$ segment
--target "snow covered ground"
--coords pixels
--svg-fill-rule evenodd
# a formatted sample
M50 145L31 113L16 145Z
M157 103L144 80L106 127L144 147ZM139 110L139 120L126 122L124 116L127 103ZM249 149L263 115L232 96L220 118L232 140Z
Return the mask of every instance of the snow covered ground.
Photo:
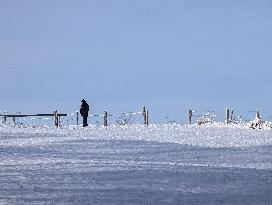
M240 126L229 126L216 123L211 125L152 125L145 127L141 125L121 126L110 126L106 128L101 126L92 126L88 128L73 126L59 128L45 127L23 127L0 124L0 204L272 204L272 130L253 130Z

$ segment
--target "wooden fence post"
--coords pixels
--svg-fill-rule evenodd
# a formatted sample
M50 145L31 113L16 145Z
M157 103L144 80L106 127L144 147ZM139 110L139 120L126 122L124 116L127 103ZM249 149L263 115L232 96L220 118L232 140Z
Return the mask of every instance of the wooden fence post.
M256 117L259 119L261 119L259 110L257 110Z
M144 119L144 125L146 125L146 110L145 106L143 106L142 111L142 112Z
M192 124L192 110L189 110L189 124Z
M146 109L144 105L143 107L142 110L143 118L145 115Z
M79 113L80 112L76 111L76 120L78 126L79 124Z
M106 126L107 128L108 124L108 115L107 111L104 111L104 126Z
M55 126L58 127L59 125L59 121L58 123L59 120L58 113L59 112L55 111L54 112Z
M233 122L234 118L234 110L232 110L231 113L230 118L230 122Z
M229 124L230 122L230 113L228 108L226 108L226 123Z
M150 125L149 124L149 112L150 111L146 110L146 126Z
M144 125L148 125L149 124L149 120L148 117L149 119L148 112L148 111L144 105L142 111L142 112L144 119Z

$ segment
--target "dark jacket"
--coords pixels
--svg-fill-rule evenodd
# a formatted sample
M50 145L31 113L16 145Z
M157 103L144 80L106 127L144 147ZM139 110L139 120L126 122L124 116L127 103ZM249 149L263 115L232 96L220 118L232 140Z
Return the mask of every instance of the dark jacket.
M80 113L82 117L88 117L89 106L86 101L83 101L80 109Z

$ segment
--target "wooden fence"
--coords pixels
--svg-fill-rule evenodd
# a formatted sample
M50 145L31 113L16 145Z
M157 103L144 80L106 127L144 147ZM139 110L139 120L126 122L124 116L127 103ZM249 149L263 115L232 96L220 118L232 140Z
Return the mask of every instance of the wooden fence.
M8 118L12 118L13 122L16 123L16 118L37 117L41 118L42 117L52 117L54 122L55 127L59 127L61 123L61 117L65 117L69 116L67 114L59 113L55 110L54 113L34 114L0 114L0 117L3 117L3 121L6 122ZM214 120L215 115L211 113L207 113L199 116L195 114L197 112L190 109L188 113L188 120L189 124L197 123L199 125L207 123L212 123ZM142 121L145 126L149 126L149 111L144 105L141 112L135 112L123 113L123 116L127 116L139 114L142 116L143 121ZM109 117L113 116L106 111L105 110L103 114L93 114L88 116L91 117L100 117L103 121L102 125L103 124L106 128L109 124ZM236 123L234 117L234 110L229 110L231 109L226 108L225 115L225 120L226 124ZM76 125L79 125L79 113L77 110L76 115ZM256 118L261 119L260 113L258 109L256 113ZM123 124L128 124L128 121L124 121Z
M57 112L57 111L53 111L55 112L51 114L0 114L0 117L3 117L5 123L7 120L7 118L12 118L14 123L16 122L16 118L34 117L53 117L54 119L54 123L56 127L59 127L60 125L60 121L61 123L60 118L66 116L68 115L66 114L62 114Z
M61 117L65 117L69 116L67 114L59 113L56 111L53 112L55 113L43 114L0 114L0 117L3 117L4 124L6 122L8 118L12 118L13 122L16 123L16 119L18 118L35 117L52 117L54 121L54 125L57 127L59 127L61 122ZM143 116L143 124L146 126L148 126L149 122L149 116L148 111L145 106L142 108L142 112L128 113L124 113L125 115L132 114L142 114ZM88 116L91 117L102 117L103 119L103 124L106 128L109 125L108 120L108 118L112 116L106 111L103 112L105 113L100 115L98 114L93 114ZM80 112L76 111L76 124L79 125L79 113Z

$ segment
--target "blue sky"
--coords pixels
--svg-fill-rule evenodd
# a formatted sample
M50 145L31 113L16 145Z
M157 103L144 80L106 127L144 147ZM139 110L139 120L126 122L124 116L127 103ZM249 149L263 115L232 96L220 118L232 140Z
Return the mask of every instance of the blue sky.
M93 112L101 112L106 109L110 112L135 111L145 104L153 115L153 119L158 121L168 115L178 121L184 119L188 109L193 109L202 112L213 109L219 117L223 118L225 107L231 107L246 116L250 110L260 109L267 113L271 112L272 68L271 56L272 50L272 2L268 0L225 0L220 1L212 0L187 1L177 0L108 0L76 1L54 0L37 1L33 0L19 1L0 0L0 94L0 110L30 112L45 112L56 109L66 112L71 112L78 108L83 97L88 100Z

